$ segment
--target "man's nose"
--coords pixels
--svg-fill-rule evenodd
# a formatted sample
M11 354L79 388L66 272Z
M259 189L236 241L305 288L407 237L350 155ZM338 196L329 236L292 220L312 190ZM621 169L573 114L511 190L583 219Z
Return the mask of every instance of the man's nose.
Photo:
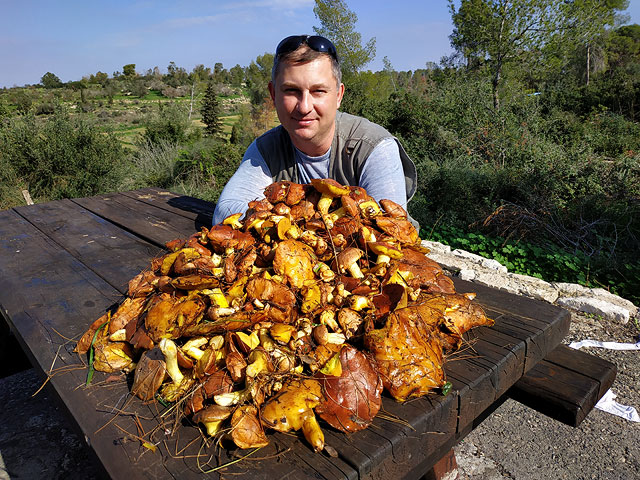
M305 114L309 113L313 107L312 98L309 91L302 91L298 103L298 109L300 113Z

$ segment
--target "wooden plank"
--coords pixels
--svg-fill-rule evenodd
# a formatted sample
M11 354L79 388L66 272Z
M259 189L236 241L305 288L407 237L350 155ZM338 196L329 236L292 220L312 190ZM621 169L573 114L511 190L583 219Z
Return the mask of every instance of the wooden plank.
M25 207L19 207L14 210L61 247L122 293L126 293L128 281L144 269L149 269L151 258L161 253L161 249L127 232L69 200L61 200Z
M545 361L562 367L573 372L589 377L599 382L598 399L602 397L611 386L617 373L617 366L613 363L601 358L579 350L576 350L564 345L560 345L545 356Z
M349 479L354 480L358 478L358 474L354 469L339 458L328 458L325 453L314 453L301 435L290 435L277 433L273 435L280 442L287 447L298 460L298 463L304 463L322 475L326 480L337 479Z
M75 344L69 338L78 338L92 321L108 308L120 294L105 282L14 212L0 212L0 271L4 272L4 288L0 292L0 303L13 331L34 364L41 371L52 375L49 383L60 400L70 410L82 434L86 436L111 475L122 478L129 472L122 461L114 462L109 459L120 459L139 454L133 443L115 445L113 439L124 436L116 427L117 422L108 423L114 414L105 412L106 405L122 406L122 400L128 397L128 388L124 381L85 391L82 387L88 373L72 350ZM96 435L96 431L105 426L104 435Z
M73 199L74 202L114 224L158 246L162 247L168 241L178 238L183 238L199 230L200 226L195 221L142 202L133 199L120 194L111 194L96 197L77 199Z
M460 359L445 365L447 377L459 390L459 405L458 426L465 425L470 422L476 417L491 403L495 400L495 391L492 387L493 383L492 381L493 369L489 367L478 365L465 359ZM454 383L454 379L467 386L465 388L460 388Z
M560 345L535 366L509 390L508 395L524 404L553 418L571 426L577 426L581 423L604 393L609 389L615 378L617 368L614 364L594 356Z
M385 412L405 420L413 428L403 427L401 435L397 436L392 445L392 454L372 470L368 478L374 479L401 478L418 478L425 474L431 464L436 462L440 457L439 447L445 443L452 442L457 421L458 401L456 392L451 392L445 397L434 393L421 398L410 400L403 404L385 398L383 404ZM379 429L384 429L391 425L396 427L403 425L398 422L377 417L372 428L379 425Z
M169 191L152 187L126 192L120 192L124 195L140 201L199 222L207 226L211 225L212 217L216 204L207 201L188 196L176 194Z

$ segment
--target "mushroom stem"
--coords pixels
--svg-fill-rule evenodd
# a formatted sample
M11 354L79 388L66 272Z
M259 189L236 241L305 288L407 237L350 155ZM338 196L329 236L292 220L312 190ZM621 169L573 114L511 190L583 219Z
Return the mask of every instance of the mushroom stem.
M354 263L347 267L348 270L354 278L364 278L364 275L358 265L356 261Z
M172 379L175 385L179 385L185 377L180 370L177 361L177 348L175 344L172 340L165 338L160 340L158 345L165 357L165 362L167 366L167 372Z

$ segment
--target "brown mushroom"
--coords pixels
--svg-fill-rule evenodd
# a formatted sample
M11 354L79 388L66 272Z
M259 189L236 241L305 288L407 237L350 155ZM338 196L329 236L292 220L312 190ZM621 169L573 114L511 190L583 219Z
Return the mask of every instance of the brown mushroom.
M344 346L340 351L339 356L341 367L341 374L337 376L317 372L314 377L321 381L325 395L321 402L316 408L316 413L324 420L336 429L349 433L365 429L370 425L381 406L381 394L383 385L374 366L370 362L366 355L352 346Z
M143 353L136 367L132 389L132 393L145 402L153 400L156 393L162 384L167 374L164 356L160 349L156 347Z
M232 413L232 408L220 406L215 404L207 406L206 408L200 410L192 416L193 423L200 423L204 425L208 436L215 436L220 430L222 424Z
M381 216L375 217L377 226L385 233L393 237L402 244L410 244L410 245L418 243L419 239L418 233L414 226L406 219L398 218L392 218Z
M402 218L407 219L407 212L403 207L389 199L382 199L379 203L384 211L387 215L393 218Z
M238 447L243 449L254 448L258 448L266 446L269 442L258 417L258 411L256 407L252 405L242 405L234 411L231 421L231 435L234 442Z
M362 257L363 253L361 250L353 247L348 247L338 254L336 259L338 268L341 273L349 272L355 278L363 278L364 276L358 265L358 260Z

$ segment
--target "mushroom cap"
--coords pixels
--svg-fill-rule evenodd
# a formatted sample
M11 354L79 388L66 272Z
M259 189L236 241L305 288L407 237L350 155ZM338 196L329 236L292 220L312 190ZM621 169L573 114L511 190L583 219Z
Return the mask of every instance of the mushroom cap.
M352 247L348 247L341 252L337 255L337 262L340 268L345 268L358 261L363 255L363 251L357 248Z
M389 243L385 242L368 242L367 247L374 253L378 255L385 255L391 258L396 259L402 258L403 254L399 248Z
M387 215L393 218L407 218L407 213L405 209L400 205L393 201L388 199L382 199L379 203L384 211Z
M332 179L311 179L311 182L315 189L324 195L331 196L335 197L336 196L348 195L350 192L349 188L343 186L336 181Z
M416 229L408 220L400 218L381 217L379 216L375 218L377 226L380 229L386 234L395 238L402 244L416 244L420 240Z
M357 202L354 199L347 195L343 195L341 198L341 203L344 210L347 214L353 217L358 217L360 212L359 211Z
M234 223L240 219L241 216L242 218L243 213L236 213L228 216L224 219L222 223L225 224L229 225Z
M230 416L232 412L232 409L228 407L224 407L216 404L212 404L194 414L192 420L196 423L200 423L218 421L224 420Z

